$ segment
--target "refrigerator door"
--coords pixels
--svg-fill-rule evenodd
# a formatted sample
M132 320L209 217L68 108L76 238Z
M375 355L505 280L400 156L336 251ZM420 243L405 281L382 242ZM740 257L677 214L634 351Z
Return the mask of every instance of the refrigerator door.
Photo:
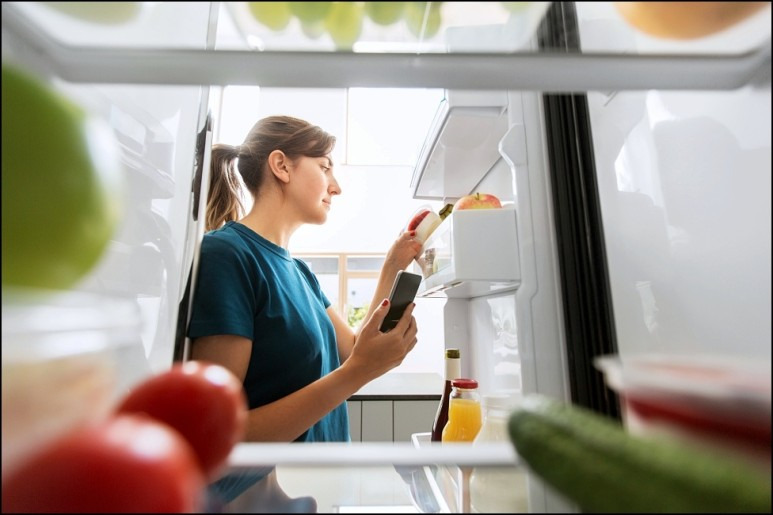
M78 48L84 51L106 47L204 49L213 44L211 29L217 13L207 2L175 6L163 3L126 3L122 6L92 8L75 4L32 3L3 4L3 60L15 63L43 78L87 110L108 121L121 148L121 159L124 171L123 212L118 229L97 266L77 285L77 289L104 296L133 299L141 316L138 338L141 342L131 360L121 365L138 371L136 378L171 367L175 353L178 312L188 282L195 251L197 225L202 218L194 216L201 180L194 181L195 172L202 169L204 142L197 146L197 138L205 126L209 87L196 85L137 84L69 82L61 77L61 64L48 61L25 36L27 28L56 48Z
M587 93L595 159L619 350L622 355L648 353L722 354L752 357L769 363L771 356L771 173L771 91L768 87L748 86L725 92L695 91L608 91ZM580 33L585 48L599 45L599 28L610 23L611 12L577 3ZM651 38L619 30L608 33L622 45L637 50L656 44ZM733 31L707 39L703 48L742 44L745 34Z

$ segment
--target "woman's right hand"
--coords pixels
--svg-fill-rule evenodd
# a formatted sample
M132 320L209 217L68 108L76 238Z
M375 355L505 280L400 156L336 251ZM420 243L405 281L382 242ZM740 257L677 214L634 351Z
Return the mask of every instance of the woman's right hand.
M416 303L411 303L406 309L398 323L394 328L385 333L378 330L390 309L389 302L385 299L363 325L355 341L351 354L342 366L353 367L369 382L401 364L406 355L413 349L417 342L417 326L416 321L412 314Z

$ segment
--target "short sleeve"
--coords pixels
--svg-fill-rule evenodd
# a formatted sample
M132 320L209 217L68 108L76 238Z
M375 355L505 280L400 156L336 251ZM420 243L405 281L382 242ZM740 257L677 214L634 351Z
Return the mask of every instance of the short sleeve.
M190 338L223 334L239 335L254 340L254 323L256 311L256 290L258 283L255 273L255 267L251 267L246 252L228 240L211 235L205 235L202 241L197 279L188 334Z
M294 260L298 269L302 272L310 286L319 300L321 301L326 310L331 304L331 303L322 290L321 286L316 276L304 261L296 258Z

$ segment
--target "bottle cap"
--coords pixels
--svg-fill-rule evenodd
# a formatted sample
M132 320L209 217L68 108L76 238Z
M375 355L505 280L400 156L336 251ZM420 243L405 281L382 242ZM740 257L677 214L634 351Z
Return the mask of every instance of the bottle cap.
M456 359L460 358L460 353L459 349L454 348L450 348L445 350L445 357L448 358L456 358Z
M474 389L478 388L478 383L476 380L467 378L459 378L451 380L452 387L457 387L467 389Z

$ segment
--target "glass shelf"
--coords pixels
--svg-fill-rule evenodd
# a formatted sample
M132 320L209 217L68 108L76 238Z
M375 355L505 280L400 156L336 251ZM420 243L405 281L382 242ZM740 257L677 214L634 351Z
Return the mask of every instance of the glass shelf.
M501 89L565 92L660 89L731 90L751 84L770 85L770 7L718 35L689 42L676 42L643 36L625 24L610 2L577 3L579 22L598 25L598 41L583 41L583 52L572 53L536 51L532 45L539 18L521 22L528 28L516 37L509 30L516 18L497 2L441 3L442 23L433 37L412 34L403 21L386 28L365 22L359 39L349 48L339 49L327 34L316 39L305 35L297 22L276 34L249 18L245 2L224 6L202 4L220 20L212 49L197 48L195 44L166 47L150 34L163 33L174 20L174 4L146 3L128 22L107 26L61 14L40 3L3 2L3 43L17 41L18 58L32 57L43 60L61 78L70 82L202 85L258 85L272 87L418 87L456 89Z

